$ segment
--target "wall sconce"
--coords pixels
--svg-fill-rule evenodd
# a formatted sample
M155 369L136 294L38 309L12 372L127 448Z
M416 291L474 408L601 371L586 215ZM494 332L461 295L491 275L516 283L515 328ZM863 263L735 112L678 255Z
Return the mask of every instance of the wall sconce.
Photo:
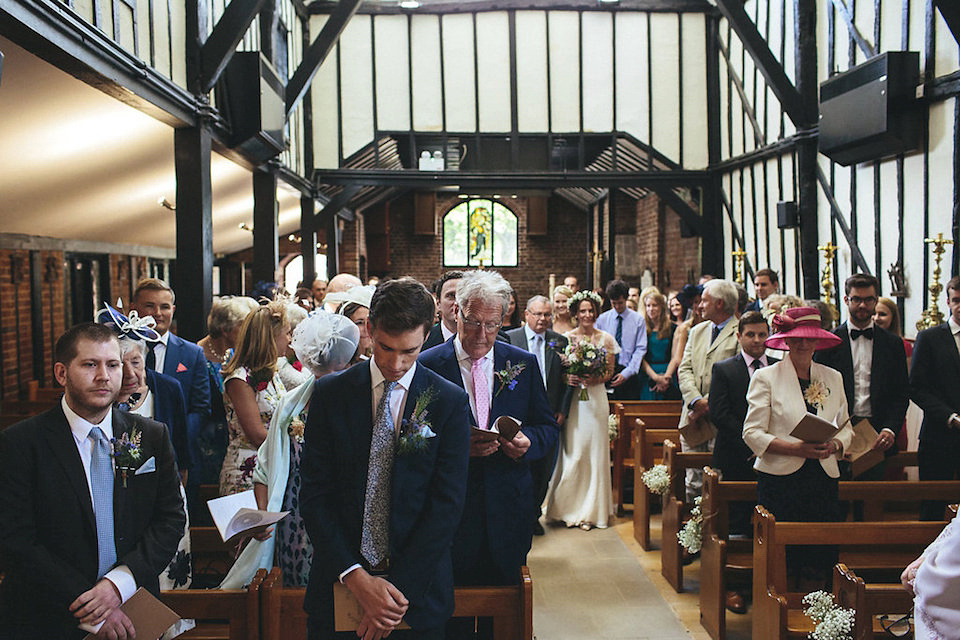
M176 211L176 207L164 196L160 196L157 201L157 204L162 207L174 212Z
M244 222L245 223L240 223L238 226L239 229L247 231L253 233L254 229L246 223Z

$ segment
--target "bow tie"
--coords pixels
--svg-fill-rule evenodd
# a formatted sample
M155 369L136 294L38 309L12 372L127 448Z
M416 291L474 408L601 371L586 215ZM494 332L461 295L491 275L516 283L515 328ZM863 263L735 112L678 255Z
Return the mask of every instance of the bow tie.
M850 337L853 341L861 336L863 336L868 339L872 340L874 336L874 331L873 327L861 330L855 329L850 330Z

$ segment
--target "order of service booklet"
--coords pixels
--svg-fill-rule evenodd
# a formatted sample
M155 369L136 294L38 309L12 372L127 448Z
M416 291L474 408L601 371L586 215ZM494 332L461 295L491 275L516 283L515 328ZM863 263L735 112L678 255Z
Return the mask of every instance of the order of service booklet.
M140 587L128 600L121 604L120 609L130 620L134 627L137 638L158 638L181 618L144 588ZM91 640L95 638L95 633L101 628L102 624L94 626L80 625L83 630L92 631L83 640Z
M221 536L225 543L234 543L240 538L257 534L263 531L287 515L290 511L276 512L271 512L258 509L253 489L242 492L208 500L207 504L215 524Z
M866 471L874 467L885 459L885 454L881 451L872 448L879 435L868 419L862 419L853 426L853 437L845 452L845 456L852 462L852 476L857 477Z
M471 433L473 437L477 437L482 441L492 441L502 437L507 440L512 440L520 429L521 422L510 416L503 415L497 418L490 430L482 429L476 427L472 427Z

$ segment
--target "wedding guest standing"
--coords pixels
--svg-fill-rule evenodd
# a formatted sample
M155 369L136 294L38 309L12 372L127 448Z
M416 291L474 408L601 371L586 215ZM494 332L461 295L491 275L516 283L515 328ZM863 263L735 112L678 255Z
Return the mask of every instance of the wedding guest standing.
M165 428L162 424L112 408L122 382L122 365L117 337L110 328L92 322L73 326L56 341L54 376L65 392L54 408L0 431L0 555L3 559L4 577L0 584L0 635L20 639L68 640L84 637L77 625L101 625L98 638L133 638L134 628L119 606L141 586L159 596L158 576L173 556L185 522L173 450ZM132 457L112 458L110 439L133 442L142 465ZM124 488L122 477L112 469L114 463L145 470Z
M960 389L960 281L960 276L954 276L946 285L947 305L951 313L945 323L922 331L917 336L910 374L911 398L924 412L920 433L918 456L920 480L954 480L960 473ZM944 518L945 502L923 501L920 516L924 520L939 520Z
M569 300L573 295L574 291L565 285L560 285L554 288L553 295L553 308L552 329L559 334L564 334L574 329L576 325L576 321L571 315L568 304Z
M277 374L277 358L285 351L290 339L290 331L286 316L285 303L271 302L252 311L242 324L233 356L223 368L224 384L224 401L230 438L220 477L220 495L226 495L252 489L257 450L266 438L269 422L285 390L282 382Z
M908 369L913 351L914 345L913 341L903 337L901 327L900 313L896 302L889 298L881 297L878 300L873 318L875 325L898 337L903 341L905 353L907 359Z
M372 351L372 340L370 335L368 318L371 299L375 291L375 287L370 285L360 285L340 293L329 296L328 300L337 304L336 313L346 317L357 326L360 335L358 348L354 357L353 364L363 359L368 359Z
M291 512L274 526L277 533L266 533L249 542L220 586L225 589L239 589L249 584L258 569L278 566L282 569L284 586L301 587L306 586L313 555L313 548L305 529L299 507L299 494L301 485L300 466L307 416L316 381L327 374L343 370L352 360L359 341L359 330L355 324L343 316L318 309L294 329L291 346L312 378L284 395L273 415L266 439L258 451L256 468L253 475L254 491L259 508L273 512L286 511Z
M422 349L426 350L447 341L457 333L457 315L456 292L460 280L465 272L458 270L446 271L435 284L435 294L439 316L439 321L432 327Z
M298 360L296 354L288 343L287 349L281 353L277 363L277 371L285 389L293 389L305 382L313 380L313 376L309 370L305 370L302 363ZM307 318L307 312L297 304L286 303L287 321L291 334L302 321Z
M834 369L812 361L815 350L837 346L840 340L837 336L820 328L820 316L812 306L789 309L772 320L778 330L765 341L769 348L789 351L781 362L762 368L754 374L747 395L748 409L743 428L743 439L757 457L754 467L758 473L758 501L780 521L821 522L836 521L841 517L838 498L839 460L852 438L841 374ZM801 588L821 588L828 581L836 556L835 549L792 547L787 549L787 572ZM804 442L790 434L808 412L836 425L840 429L835 438L823 443Z
M776 272L769 268L760 269L755 273L753 283L754 283L756 296L752 303L747 306L746 311L758 311L762 312L764 308L764 302L769 296L779 292L779 276Z
M681 357L673 355L673 346L674 326L670 320L666 307L666 300L657 289L644 292L641 302L644 309L644 322L647 335L647 351L641 363L640 382L640 400L678 399L679 393L674 378Z
M410 278L382 282L371 300L370 317L373 357L339 374L320 378L312 396L301 460L301 513L315 553L303 606L308 615L308 639L333 639L333 587L338 581L355 596L364 613L355 635L363 638L404 637L405 632L392 632L402 619L413 631L405 636L430 640L443 638L444 624L454 610L451 546L464 503L470 418L466 394L416 361L434 317L435 303L426 288Z
M613 336L619 348L614 376L608 382L613 391L610 399L637 400L640 395L639 373L642 361L647 351L647 334L644 320L641 314L626 308L626 300L629 290L628 284L621 280L613 280L606 286L606 294L610 301L612 308L596 317L595 327Z
M612 336L594 326L602 302L598 294L588 290L581 290L573 295L570 301L571 314L575 314L578 320L578 328L565 335L573 348L591 344L606 360L601 372L589 375L568 374L568 385L587 390L586 400L580 393L574 393L562 439L560 454L547 494L545 515L547 520L586 530L594 528L606 528L614 511L610 473L609 404L604 383L612 377L619 347Z

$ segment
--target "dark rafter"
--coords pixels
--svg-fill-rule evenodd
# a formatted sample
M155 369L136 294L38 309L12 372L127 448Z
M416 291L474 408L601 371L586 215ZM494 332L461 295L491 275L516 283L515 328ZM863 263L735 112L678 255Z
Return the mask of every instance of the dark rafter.
M841 230L847 242L851 252L851 256L857 268L858 273L871 274L872 272L870 268L859 249L856 236L852 232L836 200L825 175L819 165L817 168L817 178L822 190L830 205L832 216Z
M788 77L782 65L773 55L764 39L744 9L742 0L716 0L717 6L725 17L731 24L760 71L795 126L799 128L808 126L817 122L817 113L805 108L799 92Z
M849 33L865 57L870 58L876 56L876 52L874 48L862 35L859 31L854 21L853 16L843 0L832 0L832 3L838 11L846 24Z
M339 38L346 25L355 13L360 5L360 0L342 0L337 5L315 40L304 54L302 61L288 83L286 93L286 118L290 116L308 89L313 78Z
M200 81L200 89L204 94L212 89L230 60L238 45L266 0L232 0L226 7L222 16L201 48L200 55L201 74Z
M351 221L356 218L353 212L344 208L361 188L361 184L347 184L343 190L327 202L324 206L322 210L314 215L312 229L317 230L324 228L327 218L331 216L338 215L343 218ZM328 244L330 239L328 236Z
M580 11L634 11L678 13L687 12L708 12L713 10L707 0L621 0L616 3L602 3L594 0L421 0L421 6L415 10L401 9L396 2L364 2L358 11L363 14L430 14L471 13L488 11L523 10ZM308 11L312 14L327 14L335 11L338 3L327 0L315 0L307 4Z
M480 189L535 189L584 188L673 187L681 186L702 187L709 181L710 174L706 171L688 170L654 171L625 171L609 172L587 171L545 172L541 171L523 172L507 172L449 171L443 172L408 170L383 170L319 169L314 172L314 183L318 185L348 185L383 186L418 189L438 189L442 187L458 186L465 192Z
M955 0L933 0L935 5L939 10L955 39L960 43L960 4Z
M659 186L653 188L663 203L672 210L698 235L702 235L703 220L699 213L692 208L685 200L678 195L674 189L666 186Z

